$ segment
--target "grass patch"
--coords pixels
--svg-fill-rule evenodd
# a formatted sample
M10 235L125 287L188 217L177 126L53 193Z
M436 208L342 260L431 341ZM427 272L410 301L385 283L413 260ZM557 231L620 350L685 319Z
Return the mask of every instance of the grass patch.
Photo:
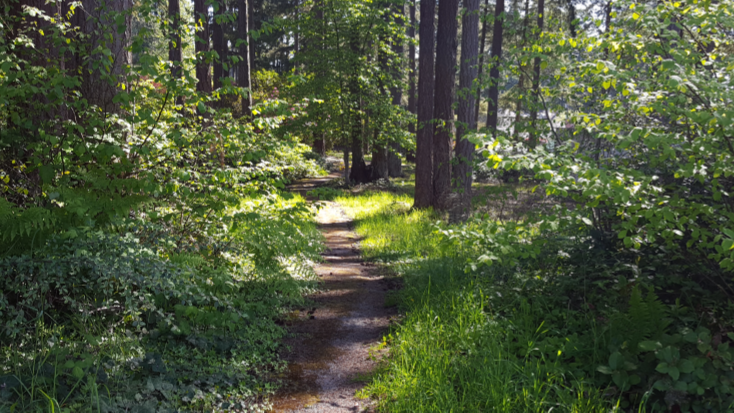
M336 199L355 220L355 231L363 237L362 250L366 258L385 262L404 277L405 287L397 295L407 318L385 339L391 350L385 364L362 395L378 398L382 409L397 412L472 411L545 412L550 410L588 412L607 411L616 404L616 398L609 397L581 376L575 377L558 354L538 350L539 343L547 333L542 319L534 305L525 300L517 309L493 307L485 289L487 278L466 270L465 261L454 245L442 232L451 228L441 225L430 211L410 210L411 200L408 196L385 192L371 192Z
M438 244L435 237L428 236L434 231L433 224L437 219L431 211L423 210L411 210L412 199L409 195L378 191L367 191L355 196L344 195L334 199L345 208L346 213L355 221L355 229L358 234L365 237L360 244L363 256L368 260L381 261L392 261L408 260L437 254Z
M390 352L376 377L361 394L378 399L381 410L393 412L480 411L523 412L600 412L604 411L649 412L683 411L704 412L728 412L734 407L734 393L728 382L734 363L733 335L705 310L718 307L711 295L686 278L686 267L680 267L661 252L616 250L580 226L548 224L522 225L513 219L497 220L498 215L481 211L466 223L448 226L429 211L411 210L409 196L388 192L366 192L336 198L355 221L355 230L362 238L362 250L367 259L383 262L391 272L402 276L404 288L389 297L406 313L403 321L385 340ZM525 216L528 211L517 209L504 218Z

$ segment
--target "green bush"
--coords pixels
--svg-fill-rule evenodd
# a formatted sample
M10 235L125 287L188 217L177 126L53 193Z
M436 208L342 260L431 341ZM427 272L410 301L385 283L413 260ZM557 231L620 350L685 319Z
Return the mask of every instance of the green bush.
M265 409L262 397L274 391L274 385L268 382L265 373L283 368L276 354L285 331L275 323L287 308L304 304L303 293L314 289L315 277L311 265L323 248L321 236L312 220L314 211L299 198L253 196L245 199L219 219L224 226L195 240L178 239L169 227L137 221L115 225L116 233L88 231L71 238L54 237L31 254L5 257L0 264L2 297L0 312L3 329L0 378L0 409L11 406L25 410L41 409L50 404L114 411L158 405L169 409L218 408L227 400ZM227 389L229 396L222 400L217 389Z
M551 408L560 411L668 411L675 406L683 411L708 412L729 411L733 405L731 389L732 355L730 338L713 317L700 313L696 306L722 309L715 298L694 283L684 284L670 281L685 279L675 273L687 271L666 260L666 252L638 251L613 250L572 221L538 223L530 218L526 223L490 221L477 217L464 224L448 225L435 221L427 211L411 210L402 197L388 193L370 193L338 198L355 221L364 255L387 264L405 279L405 287L397 296L406 318L385 339L391 353L365 394L379 398L382 408L391 411L547 411ZM686 291L681 295L672 295L669 291Z

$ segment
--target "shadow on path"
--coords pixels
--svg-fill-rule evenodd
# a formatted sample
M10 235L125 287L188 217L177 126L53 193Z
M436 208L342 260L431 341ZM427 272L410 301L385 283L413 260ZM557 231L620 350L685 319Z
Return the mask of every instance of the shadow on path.
M355 392L364 386L363 379L371 373L376 363L368 350L379 343L395 312L385 307L385 296L391 284L381 276L377 275L375 269L362 261L357 248L358 237L349 227L351 222L337 203L327 202L319 212L317 220L325 237L327 249L323 254L325 261L314 268L323 283L321 291L311 297L316 304L315 310L297 312L290 327L293 337L287 340L286 344L291 347L291 352L283 356L289 364L284 378L285 386L273 399L273 412L360 412L370 408L370 401L355 398ZM321 177L317 182L306 183L293 187L294 191L310 190L329 180Z

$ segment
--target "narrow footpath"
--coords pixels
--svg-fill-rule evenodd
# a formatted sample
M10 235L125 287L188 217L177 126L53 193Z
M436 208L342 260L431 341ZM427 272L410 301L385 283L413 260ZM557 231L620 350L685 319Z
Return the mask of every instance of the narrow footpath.
M358 237L350 228L351 221L337 203L327 202L317 215L317 221L325 237L327 249L323 254L325 262L317 265L315 269L323 284L320 291L312 296L315 307L294 313L289 320L292 337L285 342L292 350L283 356L289 364L283 389L273 400L273 412L361 412L370 410L370 401L356 398L354 393L365 385L376 365L376 357L369 352L382 340L394 311L385 307L385 297L390 283L379 275L374 267L365 264L361 259L358 247ZM304 182L296 191L315 187L324 182L323 178L317 182Z

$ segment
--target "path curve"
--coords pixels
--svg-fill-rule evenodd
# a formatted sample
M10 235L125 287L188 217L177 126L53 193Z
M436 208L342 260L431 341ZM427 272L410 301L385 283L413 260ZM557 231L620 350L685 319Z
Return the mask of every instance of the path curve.
M390 286L389 281L378 275L376 269L362 262L358 249L358 237L350 228L351 221L339 205L333 202L325 202L317 215L317 222L325 237L327 249L323 254L325 261L314 268L323 284L319 292L310 297L315 303L315 307L294 312L289 319L290 328L293 337L285 341L292 351L283 357L288 361L284 387L273 399L273 412L306 412L310 413L359 412L371 409L370 400L356 399L355 392L362 388L376 366L376 359L369 350L379 344L395 312L385 307L385 296Z

